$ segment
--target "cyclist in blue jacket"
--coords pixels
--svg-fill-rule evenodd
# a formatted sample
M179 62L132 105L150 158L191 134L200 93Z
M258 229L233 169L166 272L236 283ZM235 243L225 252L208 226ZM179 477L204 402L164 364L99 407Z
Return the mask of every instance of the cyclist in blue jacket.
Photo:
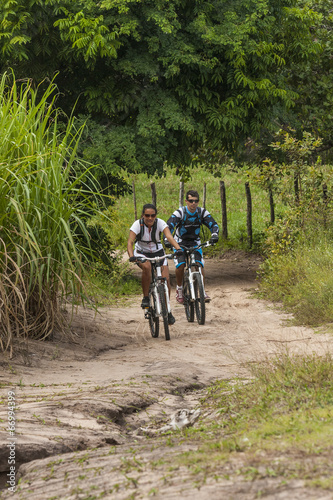
M174 237L175 241L182 247L192 247L200 244L200 233L201 225L204 224L211 232L210 243L217 243L219 236L219 226L210 213L204 208L198 206L199 200L199 195L197 191L193 190L189 190L186 194L186 206L176 209L166 223ZM181 254L175 258L177 287L176 294L176 299L178 303L183 304L184 300L182 286L185 267L185 254ZM202 249L196 251L196 261L203 269L204 263ZM209 303L210 297L205 293L205 301Z

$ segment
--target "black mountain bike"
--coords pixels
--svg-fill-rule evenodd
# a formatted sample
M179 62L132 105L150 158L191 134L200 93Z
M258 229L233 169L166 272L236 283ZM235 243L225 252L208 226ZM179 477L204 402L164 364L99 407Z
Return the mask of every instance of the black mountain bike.
M208 247L213 244L208 241L206 242L194 247L182 248L185 256L185 268L183 282L183 292L185 312L188 322L194 322L194 314L196 314L198 324L203 325L205 322L206 317L205 300L205 294L203 278L201 270L201 266L196 263L195 258L195 251L203 247Z
M168 316L171 311L169 295L166 278L162 277L161 266L165 258L172 259L174 255L163 255L165 256L151 258L147 257L136 257L136 261L143 262L147 260L151 262L151 281L149 291L149 307L145 309L145 318L149 320L149 325L152 337L157 338L159 335L159 319L162 318L166 340L170 340Z

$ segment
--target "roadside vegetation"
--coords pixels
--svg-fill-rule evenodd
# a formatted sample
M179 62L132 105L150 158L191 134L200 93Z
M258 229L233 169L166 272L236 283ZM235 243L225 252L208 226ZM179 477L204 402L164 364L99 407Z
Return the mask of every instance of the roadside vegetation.
M29 81L17 83L13 75L5 74L0 81L0 126L2 133L2 144L0 148L0 196L1 210L0 293L1 299L0 350L12 350L13 339L44 339L50 336L55 329L66 331L62 307L64 300L71 298L83 304L87 299L84 292L85 263L94 257L94 252L85 222L95 213L99 213L100 200L98 182L90 176L88 165L78 159L77 148L81 131L75 132L71 118L64 126L64 118L55 106L56 86L51 82L44 91L33 89Z
M208 388L200 403L202 417L196 426L176 433L170 433L161 439L159 446L178 447L183 442L192 444L191 451L172 456L170 463L165 453L164 467L171 472L180 468L185 476L184 467L193 477L193 483L199 489L208 480L237 482L246 481L254 483L251 489L254 499L288 488L288 483L293 480L304 480L304 487L333 491L332 445L331 436L333 429L332 415L333 411L333 360L331 354L327 353L320 356L313 354L294 356L285 351L268 359L258 360L258 364L252 364L249 368L253 378L245 380L238 379L217 381Z

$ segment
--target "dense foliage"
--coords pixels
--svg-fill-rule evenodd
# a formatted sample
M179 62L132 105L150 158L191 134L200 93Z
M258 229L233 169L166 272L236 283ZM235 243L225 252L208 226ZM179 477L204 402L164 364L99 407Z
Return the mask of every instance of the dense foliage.
M322 46L312 33L321 19L321 14L295 0L215 0L211 2L195 0L106 0L97 3L92 0L9 0L3 3L3 16L0 22L1 67L14 66L18 77L32 77L35 82L59 72L56 81L61 92L60 105L69 113L76 104L76 113L93 118L83 152L95 163L102 162L116 190L125 187L119 170L123 167L132 172L142 169L148 172L161 171L164 161L180 166L191 163L191 151L204 144L210 149L224 149L234 152L243 146L248 137L259 138L277 126L297 97L298 86L293 84L293 69L308 68L313 56L317 55ZM99 124L95 131L93 123Z

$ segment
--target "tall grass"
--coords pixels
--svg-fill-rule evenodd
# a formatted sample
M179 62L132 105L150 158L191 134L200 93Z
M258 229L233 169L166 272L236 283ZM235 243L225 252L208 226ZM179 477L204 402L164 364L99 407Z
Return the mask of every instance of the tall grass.
M94 209L92 196L85 188L85 179L88 174L87 168L76 163L75 170L82 171L81 175L74 174L73 165L77 162L76 153L80 132L73 134L72 120L68 120L67 125L59 124L60 111L55 108L56 86L51 82L45 91L34 90L29 82L17 83L13 75L4 74L0 80L0 127L2 136L0 150L0 282L0 346L2 350L11 349L14 336L23 337L43 338L51 334L55 328L63 328L60 308L61 298L67 294L82 295L82 256L89 247L88 238L79 245L75 239L76 230L87 237L83 221Z

